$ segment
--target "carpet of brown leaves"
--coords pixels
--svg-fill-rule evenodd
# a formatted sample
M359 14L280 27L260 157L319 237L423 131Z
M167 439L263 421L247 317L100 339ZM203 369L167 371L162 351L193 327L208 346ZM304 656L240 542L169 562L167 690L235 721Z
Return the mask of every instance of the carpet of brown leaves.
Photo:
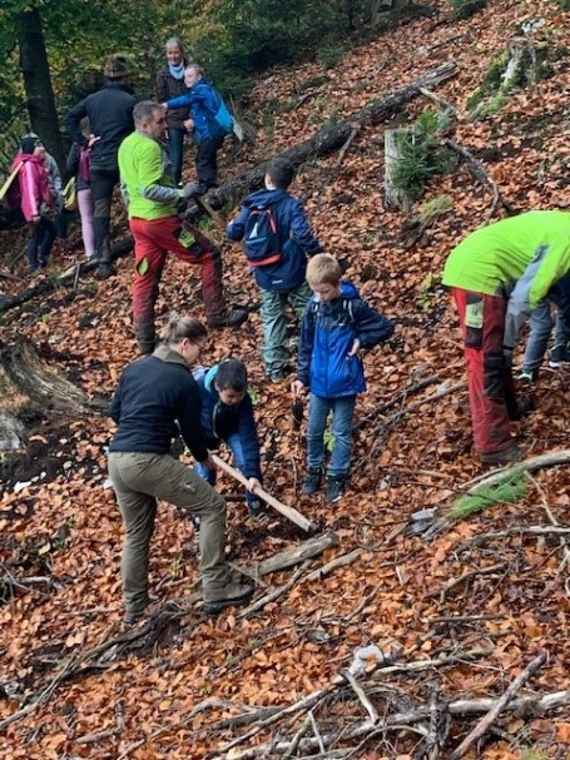
M204 357L208 363L231 353L245 358L251 369L268 489L338 534L342 546L325 554L324 561L359 546L366 549L357 561L320 582L300 584L249 621L239 620L232 610L206 622L194 612L183 618L173 639L143 656L131 656L61 684L46 705L9 727L0 739L3 758L114 758L161 727L167 730L130 753L131 759L201 757L232 735L207 732L208 725L248 704L283 705L329 682L360 644L400 645L409 659L455 649L489 646L494 652L481 663L450 668L440 674L446 697L498 695L540 648L551 656L529 685L537 693L570 688L568 621L570 602L563 588L568 569L558 572L561 556L556 540L516 536L460 554L456 549L467 537L508 526L546 523L539 495L532 487L517 505L499 506L458 525L429 544L400 530L411 512L443 503L480 469L471 452L467 395L460 391L402 418L377 447L383 419L377 416L356 435L354 457L357 462L348 495L335 507L297 495L303 464L303 443L293 429L286 383L271 386L264 380L259 355L260 322L256 311L241 331L214 333ZM50 456L61 464L54 479L45 478L17 493L8 489L0 499L0 556L20 576L51 576L57 585L28 587L0 608L1 650L0 683L11 684L17 696L0 700L0 720L16 711L23 696L43 689L66 658L117 633L121 616L119 565L122 523L111 490L105 489L105 445L113 429L110 420L95 418L62 422L61 429L49 430ZM358 404L360 418L420 377L438 373L442 381L462 379L462 361L454 314L442 290L423 291L426 275L438 273L451 246L484 220L491 201L487 190L475 184L464 167L431 183L425 197L449 194L454 209L435 223L409 252L398 244L403 217L382 208L382 126L361 130L339 168L336 155L304 168L295 185L327 250L351 261L350 275L370 302L398 323L395 341L366 358L369 391ZM274 100L295 102L306 92L302 84L324 73L316 63L276 71L259 82L251 98L260 128L255 150L235 164L227 153L221 172L230 175L311 135L326 118L342 118L443 60L455 59L461 71L437 91L460 110L519 23L531 16L547 19L540 35L554 44L570 46L569 22L554 3L496 0L470 21L441 24L423 18L350 52L299 107L264 118ZM503 110L482 122L460 121L454 137L482 159L504 195L518 210L568 206L568 59L561 59L552 78L511 96ZM89 393L112 393L123 366L136 356L130 321L130 265L122 260L116 276L102 284L86 278L71 304L60 293L5 316L3 341L25 335L68 356L78 383ZM166 504L161 507L152 549L151 578L162 600L181 599L198 578L191 526ZM536 392L538 411L519 426L520 442L527 455L567 446L569 375L544 372ZM521 757L518 747L535 745L560 758L570 754L570 712L529 722L507 719L482 755L490 760ZM258 525L247 518L241 502L229 502L229 541L233 558L248 565L291 544L299 537L277 519ZM172 259L163 274L158 317L173 309L202 315L197 274ZM239 249L224 245L227 290L231 301L254 304L258 301ZM570 472L562 467L537 475L559 522L568 524ZM441 602L440 587L463 572L504 562L505 570L457 587ZM208 696L232 701L236 708L215 708L184 723L184 716ZM451 627L430 621L435 616L485 614L498 618ZM396 739L366 757L408 757L411 745ZM398 679L399 688L424 700L424 681ZM428 103L416 99L397 122L412 120ZM363 598L378 586L378 591L359 614L345 622ZM56 250L53 268L69 265L70 255ZM113 735L118 708L124 718L124 730ZM289 577L286 571L269 582L276 585ZM491 145L497 148L491 161L484 153ZM234 485L222 479L222 488L235 493Z

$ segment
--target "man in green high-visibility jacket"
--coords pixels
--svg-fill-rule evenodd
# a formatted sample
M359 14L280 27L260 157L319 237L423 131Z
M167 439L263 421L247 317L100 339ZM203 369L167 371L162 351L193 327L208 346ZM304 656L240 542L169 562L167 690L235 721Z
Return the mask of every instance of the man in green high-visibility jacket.
M522 326L532 311L547 297L559 306L561 317L570 326L570 253L570 213L559 211L531 211L476 230L451 252L443 271L443 284L451 287L460 318L468 377L470 403L475 447L484 462L502 464L516 460L520 454L511 437L511 421L520 417L512 377L512 353Z
M249 317L246 309L227 310L223 294L221 254L218 247L196 228L182 223L177 214L177 205L190 197L191 189L189 185L182 189L175 188L171 173L171 169L163 143L166 126L165 111L161 105L152 101L142 101L133 108L135 131L122 141L118 154L122 193L128 207L129 225L135 244L135 272L133 286L133 315L136 338L142 353L152 353L155 342L154 308L158 293L161 275L169 252L182 261L200 266L203 297L208 327L238 327Z

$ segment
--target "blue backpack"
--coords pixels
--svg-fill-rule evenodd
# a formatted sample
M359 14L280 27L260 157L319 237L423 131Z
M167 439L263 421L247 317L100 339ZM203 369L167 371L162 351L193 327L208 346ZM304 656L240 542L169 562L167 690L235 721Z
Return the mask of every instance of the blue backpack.
M270 206L252 206L244 229L244 249L250 266L254 268L267 266L276 264L281 260L282 256L278 227L275 215Z
M219 102L219 106L214 114L214 119L224 134L229 134L233 132L234 120L221 95L215 90L214 90Z

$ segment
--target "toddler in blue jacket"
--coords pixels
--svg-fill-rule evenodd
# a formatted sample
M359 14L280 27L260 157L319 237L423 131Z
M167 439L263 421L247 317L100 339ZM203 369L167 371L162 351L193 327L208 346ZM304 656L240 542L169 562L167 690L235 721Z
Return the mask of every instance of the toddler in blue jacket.
M307 219L301 202L287 191L296 174L289 160L277 158L269 163L265 177L265 189L257 191L246 198L241 207L238 216L227 226L227 235L232 241L244 240L244 248L257 284L261 290L261 316L263 332L263 344L262 355L266 371L271 381L278 382L286 377L289 354L287 346L287 306L291 307L301 320L311 295L305 276L308 257L322 250L320 243L313 233ZM260 248L265 248L265 259L256 262L251 259Z
M332 432L334 443L327 472L326 494L328 502L336 502L342 497L349 472L352 443L352 419L357 395L366 389L362 360L357 356L360 349L368 349L389 338L394 330L393 324L365 303L359 296L357 289L350 283L341 281L341 269L337 260L332 255L318 254L310 260L307 267L307 281L314 294L306 309L302 324L298 363L298 379L293 382L292 391L295 398L306 389L310 390L307 442L307 475L303 484L303 494L313 494L320 488L325 454L324 436L328 415L332 411Z

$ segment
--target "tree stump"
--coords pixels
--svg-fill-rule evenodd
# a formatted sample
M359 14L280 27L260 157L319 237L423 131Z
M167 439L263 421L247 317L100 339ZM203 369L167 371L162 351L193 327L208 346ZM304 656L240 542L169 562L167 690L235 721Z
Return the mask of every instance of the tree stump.
M385 130L384 134L385 156L385 167L384 188L385 192L384 201L384 205L385 209L394 208L400 209L406 212L410 210L413 202L412 198L403 190L395 185L395 174L398 163L401 159L401 143L413 130L409 128L400 128L396 129Z
M511 39L507 45L508 61L501 82L501 91L506 94L516 87L526 83L532 86L537 83L538 75L537 58L535 49L530 38L526 36L522 37L518 36Z
M14 452L25 448L27 436L36 426L43 425L51 418L56 420L96 413L104 413L108 405L104 400L90 400L85 393L46 362L32 343L27 340L12 346L4 346L0 348L0 452Z

